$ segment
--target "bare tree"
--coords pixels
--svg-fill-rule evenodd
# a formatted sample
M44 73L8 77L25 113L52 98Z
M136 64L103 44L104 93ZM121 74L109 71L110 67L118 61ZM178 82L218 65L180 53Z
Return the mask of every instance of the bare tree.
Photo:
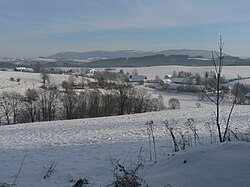
M220 113L221 95L221 86L220 82L222 70L224 65L224 60L223 48L224 44L222 40L222 38L220 35L220 41L218 45L219 45L219 55L216 51L212 51L212 59L215 70L216 76L216 100L214 101L216 106L216 123L218 131L219 141L221 142L223 141L221 131L220 117ZM214 52L217 56L218 60L215 59L214 54Z
M219 141L222 142L223 142L222 134L221 130L220 115L220 108L221 102L223 98L222 95L221 84L221 80L222 72L224 64L224 59L223 48L224 44L222 40L222 36L220 36L220 40L218 44L219 48L219 52L215 51L212 51L212 61L214 68L214 72L210 72L210 74L213 74L213 78L208 80L207 84L208 83L210 87L214 88L214 90L213 90L216 95L215 94L215 99L204 92L204 93L210 101L216 105L216 110L215 114L216 120L216 124L218 133ZM216 54L216 58L215 56Z
M5 118L8 125L10 124L10 119L12 114L12 110L11 103L9 99L8 94L7 92L3 92L1 96L0 97L0 109L3 114L4 118Z
M250 89L249 86L243 84L239 84L239 80L237 83L235 83L231 91L231 93L235 96L236 102L236 104L244 104L246 100L246 97L245 96Z
M42 80L43 85L45 86L46 82L48 84L50 84L50 77L48 73L47 74L46 70L42 70L42 73L41 71L40 76Z
M222 38L222 36L220 36L220 40L218 45L219 47L219 52L213 51L212 52L212 60L214 68L213 77L214 77L213 80L214 85L215 99L210 96L204 92L208 99L215 104L216 108L215 114L216 120L216 125L218 133L219 142L222 142L226 140L226 133L227 135L230 120L236 101L237 93L236 95L231 108L230 112L226 121L226 127L223 135L221 128L221 113L220 109L221 103L224 97L223 98L224 95L222 87L223 80L222 73L223 68L224 64L224 57L223 50L224 44ZM238 86L237 84L237 89L236 94L238 91ZM209 85L213 87L213 84L211 84ZM216 54L216 58L215 56Z
M34 89L28 89L25 93L24 97L23 98L23 109L22 107L23 114L25 117L26 115L29 120L29 122L34 122L38 113L37 110L38 106L37 101L39 98L37 91Z
M35 64L33 64L31 65L34 70L35 73L39 73L43 71L44 70L44 66L42 65L38 62Z
M146 112L149 106L149 104L151 96L145 89L139 88L141 89L136 89L135 96L135 101L137 101L133 104L135 104L134 111L136 113Z
M78 95L77 110L76 108L77 117L80 118L88 117L88 107L89 95L91 95L87 93L89 92L83 92Z
M158 99L158 110L165 110L166 108L164 103L163 96L161 95L159 95L157 99Z
M132 86L125 83L120 83L120 85L119 83L117 87L118 95L118 99L119 111L119 115L121 115L125 114L126 109L126 105L129 99L130 92L132 87L130 87Z
M102 112L104 116L113 115L117 114L118 112L118 111L117 94L110 94L110 93L102 95Z
M206 70L205 75L205 88L207 91L208 87L208 78L209 74Z
M56 109L59 93L56 89L57 88L44 88L46 89L41 89L39 92L39 96L40 96L39 100L39 104L41 111L42 117L42 121L49 121L54 120L55 116Z
M236 86L236 91L233 103L230 110L226 123L226 126L223 137L223 141L226 141L226 137L229 133L230 135L229 129L230 121L233 110L237 101L237 97L239 89L239 76L238 78L238 82Z
M96 117L100 115L99 110L100 112L100 94L98 90L95 90L91 92L91 96L89 98L89 117Z
M71 119L75 118L76 115L75 110L77 107L77 101L78 103L77 97L78 99L76 92L73 90L69 90L67 91L62 94L61 95L60 99L62 103L66 119Z
M73 90L73 86L72 86L71 82L67 81L63 81L62 84L62 88L66 89L65 90L65 92L67 92L71 90Z
M18 111L19 111L21 103L21 96L22 98L21 94L18 93L13 91L13 92L8 93L8 98L10 102L12 110L13 122L15 125L17 121L17 117L19 113Z
M179 100L175 98L171 98L168 103L169 104L169 108L172 109L179 109L180 107L180 101Z

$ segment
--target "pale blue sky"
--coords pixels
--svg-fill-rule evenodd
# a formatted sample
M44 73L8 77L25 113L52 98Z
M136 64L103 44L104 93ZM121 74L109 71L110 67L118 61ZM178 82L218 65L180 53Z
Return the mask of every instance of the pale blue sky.
M219 35L223 36L225 44L225 53L241 56L250 56L250 1L246 0L133 0L0 0L0 57L29 57L44 56L63 51L117 50L127 49L148 50L158 51L160 50L184 48L193 49L216 49Z

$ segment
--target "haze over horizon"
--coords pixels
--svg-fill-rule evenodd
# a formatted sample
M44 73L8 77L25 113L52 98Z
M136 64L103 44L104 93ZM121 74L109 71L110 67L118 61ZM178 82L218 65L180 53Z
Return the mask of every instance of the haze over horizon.
M246 0L235 1L231 0L212 1L188 0L90 0L83 1L61 0L45 0L41 1L27 0L0 0L0 57L27 57L48 56L58 52L68 51L115 50L134 50L157 51L172 49L192 49L217 50L217 43L221 34L225 44L224 52L231 55L240 56L250 56L250 11L249 13L250 2Z

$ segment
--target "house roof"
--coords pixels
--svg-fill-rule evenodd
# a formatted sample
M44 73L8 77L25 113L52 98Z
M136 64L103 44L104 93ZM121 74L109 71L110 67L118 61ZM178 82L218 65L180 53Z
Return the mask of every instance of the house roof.
M161 82L167 83L171 83L172 82L171 79L164 79L160 81L163 81Z
M144 75L134 75L131 80L132 81L136 82L140 82L144 81L145 77Z
M171 81L174 83L183 83L184 78L171 78Z
M172 77L172 75L165 75L164 79L168 79Z

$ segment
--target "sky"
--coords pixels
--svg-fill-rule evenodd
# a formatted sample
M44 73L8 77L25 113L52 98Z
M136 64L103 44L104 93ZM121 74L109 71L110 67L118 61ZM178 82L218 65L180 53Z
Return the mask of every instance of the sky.
M34 57L51 55L58 52L69 51L77 51L81 52L95 50L124 50L126 49L135 50L158 51L170 49L199 49L214 50L218 49L219 36L222 35L224 42L224 52L228 54L239 56L250 56L250 0L153 0L0 0L0 57Z

